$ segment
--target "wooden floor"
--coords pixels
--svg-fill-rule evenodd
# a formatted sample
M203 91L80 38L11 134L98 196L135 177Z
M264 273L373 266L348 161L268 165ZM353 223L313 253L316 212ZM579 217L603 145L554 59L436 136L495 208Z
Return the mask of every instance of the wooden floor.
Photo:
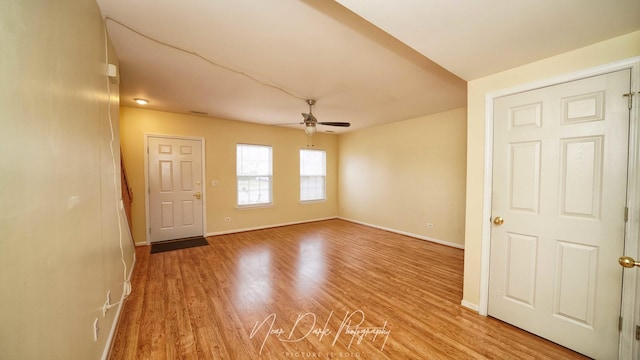
M318 222L207 238L211 245L150 255L148 246L136 248L137 261L132 281L133 292L126 301L111 353L110 359L266 359L339 358L376 359L583 359L580 355L494 319L481 316L460 306L462 291L463 251L339 220Z

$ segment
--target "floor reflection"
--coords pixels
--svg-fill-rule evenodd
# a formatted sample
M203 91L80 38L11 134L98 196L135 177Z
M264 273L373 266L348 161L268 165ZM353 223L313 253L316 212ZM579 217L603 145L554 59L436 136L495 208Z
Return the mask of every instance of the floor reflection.
M271 251L266 247L261 249L249 249L239 257L236 272L237 279L236 288L236 304L243 308L249 308L270 302L272 295L272 288Z
M314 293L325 280L326 266L326 259L323 239L304 239L299 245L299 250L296 277L296 287L297 293L301 296L313 296Z

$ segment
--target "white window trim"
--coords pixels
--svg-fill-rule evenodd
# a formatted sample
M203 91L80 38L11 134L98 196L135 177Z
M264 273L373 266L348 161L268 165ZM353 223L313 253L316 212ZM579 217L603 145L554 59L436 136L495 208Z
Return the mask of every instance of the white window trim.
M235 185L236 209L241 209L262 208L271 207L274 205L273 196L274 179L273 172L273 146L271 145L258 144L242 143L236 143L236 174ZM270 175L238 175L237 169L238 155L238 146L246 146L263 147L267 147L271 149L270 157L271 157L270 162L271 168ZM264 176L270 178L269 195L270 201L268 202L261 203L243 204L239 204L239 197L238 178L242 176L248 177L255 176Z
M305 148L299 150L299 161L301 160L300 155L301 157L302 151L319 151L324 153L324 175L311 175L314 176L324 176L324 189L323 193L324 197L323 198L303 200L301 199L300 195L302 183L302 179L303 175L299 174L299 178L300 182L299 187L299 204L308 204L326 202L327 200L327 151L322 149L303 149ZM302 169L298 169L300 173Z

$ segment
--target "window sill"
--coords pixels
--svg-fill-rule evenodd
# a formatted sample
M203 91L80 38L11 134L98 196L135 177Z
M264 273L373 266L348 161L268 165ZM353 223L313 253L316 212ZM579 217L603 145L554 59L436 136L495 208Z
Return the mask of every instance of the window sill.
M271 203L259 204L238 205L236 205L236 209L241 210L245 210L263 208L269 208L274 206L274 204L272 201Z
M302 204L308 204L319 203L323 203L327 201L326 199L319 199L317 200L300 200L299 203Z

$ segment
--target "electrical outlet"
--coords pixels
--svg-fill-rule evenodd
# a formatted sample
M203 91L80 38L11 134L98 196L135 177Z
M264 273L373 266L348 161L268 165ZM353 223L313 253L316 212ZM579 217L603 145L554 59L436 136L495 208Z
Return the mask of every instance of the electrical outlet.
M432 223L427 223L427 227L429 228L433 228L434 226L434 224Z
M229 217L225 217L224 220L226 222L230 222L231 220L231 218Z
M99 334L100 330L99 325L99 319L97 318L95 318L93 325L93 332L94 334L93 339L94 341L98 341Z
M213 187L219 186L218 185L218 180L212 180L211 185Z

